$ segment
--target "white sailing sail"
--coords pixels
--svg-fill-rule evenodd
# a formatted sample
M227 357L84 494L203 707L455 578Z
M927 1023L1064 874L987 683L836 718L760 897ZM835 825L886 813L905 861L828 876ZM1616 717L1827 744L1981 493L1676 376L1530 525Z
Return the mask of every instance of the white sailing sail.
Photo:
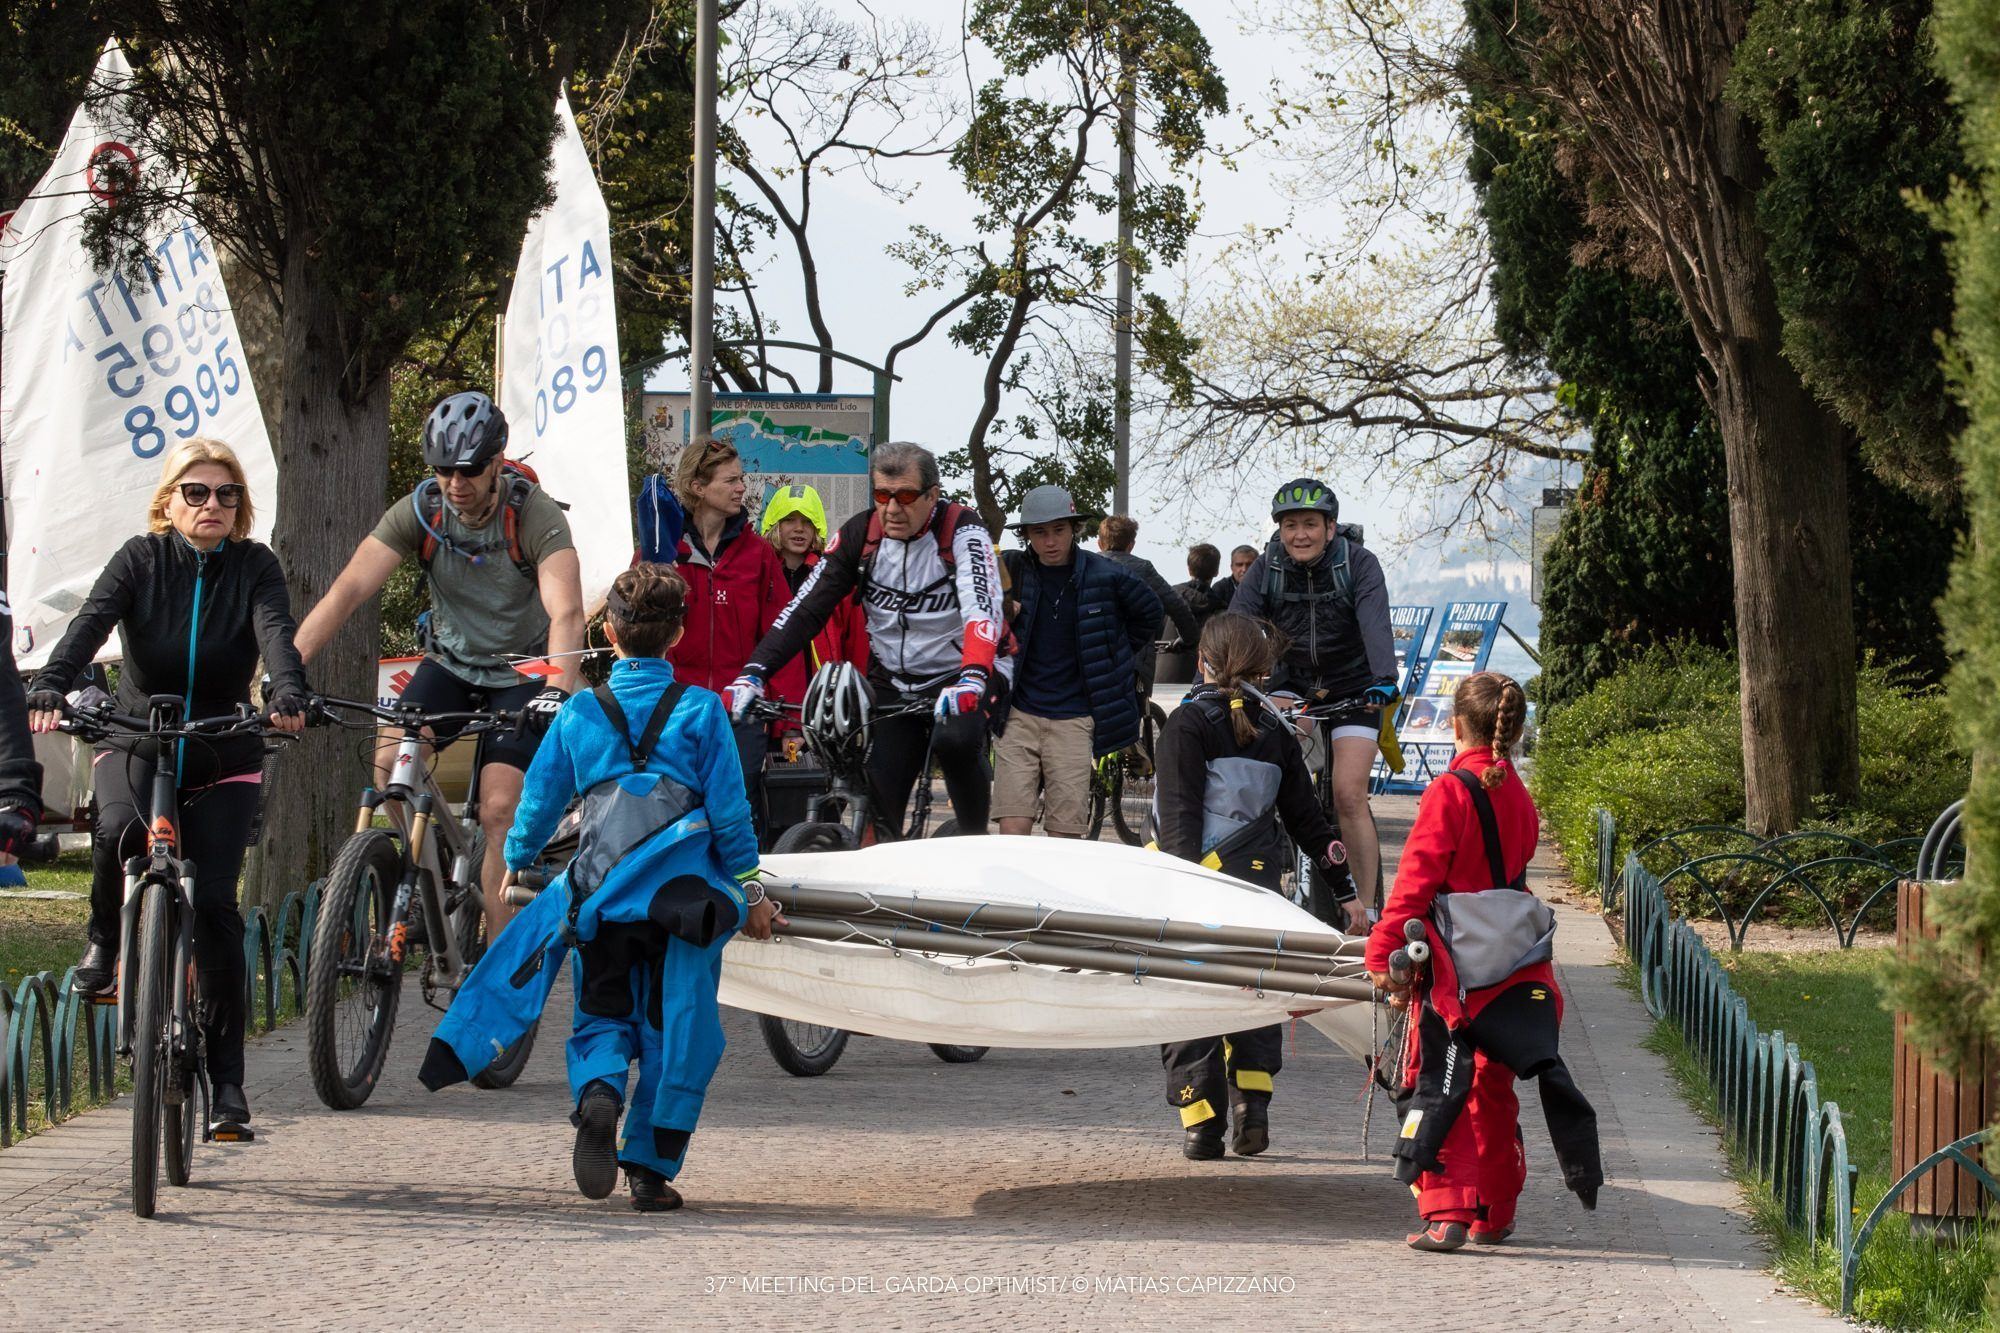
M529 223L504 321L499 399L510 426L509 456L530 465L549 494L566 505L580 561L585 607L597 608L616 575L630 564L634 547L608 213L566 97L559 97L552 174L555 201Z
M162 458L177 442L198 436L223 440L241 457L257 510L256 537L267 538L277 506L275 461L211 239L188 215L170 212L155 221L141 272L107 271L92 265L81 243L87 217L118 189L121 172L161 170L138 154L128 98L130 68L118 45L108 43L52 166L0 232L0 263L6 268L0 322L0 451L7 511L8 579L20 666L41 666L116 547L145 528L146 505L158 482ZM115 636L98 656L118 656Z

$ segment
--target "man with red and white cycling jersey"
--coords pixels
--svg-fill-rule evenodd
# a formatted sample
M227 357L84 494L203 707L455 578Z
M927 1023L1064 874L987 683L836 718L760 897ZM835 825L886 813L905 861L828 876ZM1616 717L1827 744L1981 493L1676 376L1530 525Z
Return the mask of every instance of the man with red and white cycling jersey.
M931 710L875 720L868 764L871 801L877 830L896 835L929 751L941 767L960 833L986 833L991 804L991 779L985 757L987 726L1004 693L1007 662L998 565L990 535L974 510L940 498L938 462L929 450L910 442L879 445L870 456L873 506L843 523L806 580L724 694L733 718L740 718L774 675L802 652L850 595L858 597L865 615L870 650L868 672L878 710L919 697L933 701Z

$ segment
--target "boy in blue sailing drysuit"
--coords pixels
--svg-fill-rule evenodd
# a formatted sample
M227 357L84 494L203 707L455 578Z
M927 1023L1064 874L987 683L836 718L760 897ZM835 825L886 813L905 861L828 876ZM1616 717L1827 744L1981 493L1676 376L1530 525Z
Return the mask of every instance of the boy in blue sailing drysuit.
M583 795L581 842L574 861L501 934L456 996L432 1041L420 1077L433 1090L476 1075L540 1016L565 952L576 949L574 1023L566 1054L578 1129L572 1163L580 1190L593 1199L609 1195L621 1165L629 1176L633 1207L648 1212L678 1207L682 1199L667 1182L678 1173L724 1044L716 998L724 943L740 927L754 938L768 938L776 910L755 882L758 853L733 734L717 695L678 684L662 654L679 638L685 614L686 583L668 566L639 565L618 576L608 597L606 627L619 656L606 685L574 698L559 711L529 770L505 851L510 875L532 864L574 796ZM640 1066L622 1136L613 1139L632 1063Z

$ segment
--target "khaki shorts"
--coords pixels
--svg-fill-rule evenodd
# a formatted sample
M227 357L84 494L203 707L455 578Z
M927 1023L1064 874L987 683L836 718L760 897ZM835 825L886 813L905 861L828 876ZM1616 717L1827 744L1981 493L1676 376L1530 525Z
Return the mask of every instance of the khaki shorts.
M1014 709L1003 734L994 742L995 768L992 817L1034 819L1040 801L1045 831L1054 834L1085 836L1089 827L1090 785L1095 765L1092 748L1093 720L1088 716L1069 719L1047 719Z

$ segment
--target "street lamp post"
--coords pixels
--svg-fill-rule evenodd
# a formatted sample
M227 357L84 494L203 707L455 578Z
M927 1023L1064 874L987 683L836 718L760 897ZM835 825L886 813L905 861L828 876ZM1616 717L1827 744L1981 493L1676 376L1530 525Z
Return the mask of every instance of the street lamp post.
M716 122L717 0L697 0L694 112L692 285L689 338L690 354L690 441L704 437L710 432L713 400L713 319Z

